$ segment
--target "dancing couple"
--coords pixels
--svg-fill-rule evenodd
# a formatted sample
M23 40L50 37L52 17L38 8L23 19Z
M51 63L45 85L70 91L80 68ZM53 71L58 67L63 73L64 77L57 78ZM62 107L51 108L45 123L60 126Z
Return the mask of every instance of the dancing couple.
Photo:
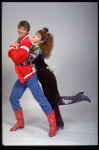
M10 131L14 131L20 128L24 128L25 124L24 119L22 107L20 105L20 101L19 101L23 94L26 89L29 88L33 96L37 102L38 102L48 119L49 124L50 128L49 136L51 137L56 135L56 131L64 128L64 123L59 109L59 105L66 105L73 104L79 102L86 101L91 102L88 96L83 95L84 92L80 92L75 95L71 96L60 96L57 86L57 81L52 69L45 63L44 58L49 58L51 54L53 47L53 37L51 33L49 33L48 28L44 28L40 30L38 30L31 40L30 42L28 35L30 30L30 26L28 22L26 21L20 21L18 25L18 32L19 36L18 40L11 45L7 55L11 58L15 65L15 71L18 77L18 78L14 85L9 99L14 112L15 112L15 117L17 121L17 122L14 127L11 128ZM38 79L41 84L42 88L42 91L38 81Z

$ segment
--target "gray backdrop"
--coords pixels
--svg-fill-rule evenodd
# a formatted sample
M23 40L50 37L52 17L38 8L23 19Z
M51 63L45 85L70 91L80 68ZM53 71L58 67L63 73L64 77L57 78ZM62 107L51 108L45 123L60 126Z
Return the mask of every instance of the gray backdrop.
M68 106L61 106L60 109L64 119L66 122L72 122L71 125L70 132L74 129L72 124L76 122L77 120L73 122L72 117L77 119L77 115L73 116L75 114L83 114L82 118L89 122L89 127L87 123L83 129L87 126L89 130L89 143L88 140L88 135L81 135L82 138L86 139L86 141L82 140L75 138L75 134L77 135L78 127L73 136L72 134L73 139L66 139L66 137L70 137L70 135L67 128L64 129L64 131L58 133L59 139L55 139L56 135L54 138L56 142L56 146L60 140L60 145L63 144L97 144L97 96L98 68L97 58L98 56L98 37L98 3L94 2L59 2L13 2L3 2L2 5L2 103L3 125L3 144L6 145L19 145L39 144L35 138L34 142L32 144L32 136L30 139L30 134L28 133L31 143L27 142L26 144L26 139L23 138L23 142L16 140L15 135L11 136L10 134L12 134L9 130L10 128L15 122L14 114L11 107L9 102L9 98L12 88L14 84L17 79L16 74L14 70L14 64L8 55L9 46L18 39L17 26L20 21L25 20L30 23L31 27L29 35L30 39L31 39L38 29L45 27L49 28L49 32L54 35L54 46L51 57L45 60L48 65L52 68L57 79L58 87L61 96L67 96L76 94L77 92L84 91L85 95L89 96L92 102L91 104L84 102ZM31 110L34 116L31 116L31 121L38 113L38 122L41 114L42 114L41 118L45 116L41 109L35 101L30 92L28 88L22 97L21 102L22 108L24 109L24 113L26 117L26 121L28 125ZM38 132L38 141L41 141L41 145L52 143L52 141L48 142L44 142L40 137ZM63 132L64 138L64 142L60 139ZM44 132L42 128L42 132L41 136L43 137ZM82 121L81 120L79 115L78 122ZM39 112L34 115L35 111ZM34 139L37 135L35 132ZM67 121L66 119L67 115L68 117ZM86 119L90 118L89 121ZM83 119L81 126L84 121ZM23 135L24 137L25 129ZM68 136L66 135L68 131ZM48 136L47 138L51 140ZM14 142L12 141L14 137ZM13 138L9 138L9 136ZM32 130L32 123L31 128Z

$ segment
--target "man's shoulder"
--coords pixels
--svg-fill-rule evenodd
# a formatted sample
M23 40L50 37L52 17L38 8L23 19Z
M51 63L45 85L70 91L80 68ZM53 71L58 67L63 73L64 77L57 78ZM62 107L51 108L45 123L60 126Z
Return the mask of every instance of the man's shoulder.
M21 40L20 45L25 45L23 44L27 45L27 44L31 45L32 44L28 36L29 35L26 36Z

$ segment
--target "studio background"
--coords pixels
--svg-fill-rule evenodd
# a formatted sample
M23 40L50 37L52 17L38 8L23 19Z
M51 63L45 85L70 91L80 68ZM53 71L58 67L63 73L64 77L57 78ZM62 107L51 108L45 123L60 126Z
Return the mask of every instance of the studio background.
M2 129L3 127L2 134L3 134L2 141L4 145L40 145L48 145L52 144L59 145L73 145L77 144L84 145L92 145L97 144L97 122L98 88L98 24L98 3L94 2L56 2L50 3L52 2L3 2L2 5ZM58 86L59 91L61 96L69 96L77 94L79 92L83 92L90 97L92 103L83 102L71 105L65 106L59 106L65 123L65 128L63 131L59 131L57 135L52 139L46 135L49 129L47 123L46 130L43 129L43 123L47 121L45 115L42 111L38 104L33 97L29 89L26 90L20 101L22 108L23 108L26 125L27 129L24 129L22 133L18 133L22 131L16 131L16 137L14 132L12 133L8 130L14 125L15 121L14 113L12 109L9 101L9 97L13 86L17 78L16 74L14 70L14 64L8 56L9 47L12 43L16 42L18 38L17 27L18 23L23 20L30 22L31 28L29 34L29 38L31 39L38 29L42 29L43 27L47 27L54 37L54 46L51 57L49 59L45 59L45 61L54 71L57 80ZM32 129L37 127L36 131L40 130L39 132L33 133L30 132L30 125ZM29 142L25 137L24 139L25 134L28 134ZM39 129L38 123L42 124ZM20 134L22 136L20 141ZM39 137L39 133L41 134ZM33 139L35 139L33 143Z

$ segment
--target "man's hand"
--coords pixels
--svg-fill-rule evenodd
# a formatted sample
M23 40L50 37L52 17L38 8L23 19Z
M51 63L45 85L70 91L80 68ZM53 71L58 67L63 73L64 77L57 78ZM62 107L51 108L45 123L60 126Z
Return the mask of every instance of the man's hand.
M15 42L11 45L14 46L15 49L17 49L19 45L19 43Z
M19 43L15 42L11 45L14 46L19 46Z

